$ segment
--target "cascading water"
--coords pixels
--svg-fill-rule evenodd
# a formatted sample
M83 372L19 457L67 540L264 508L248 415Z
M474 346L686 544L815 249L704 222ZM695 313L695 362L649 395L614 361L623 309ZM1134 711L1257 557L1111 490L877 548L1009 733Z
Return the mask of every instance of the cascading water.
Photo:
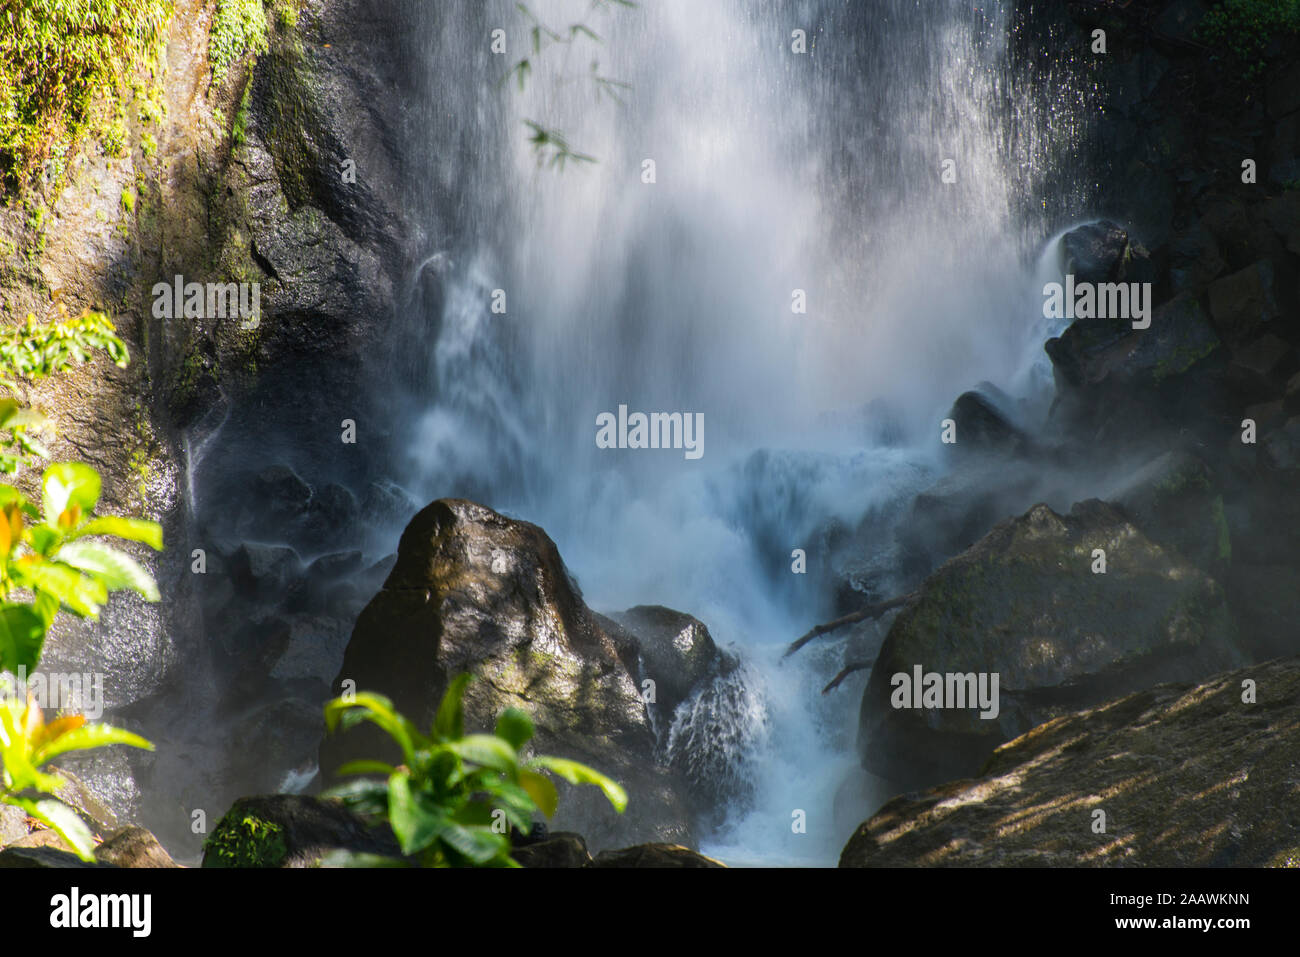
M1012 64L1010 3L662 1L625 9L575 0L529 4L538 19L570 40L531 51L528 19L504 0L450 14L453 39L472 47L484 26L506 30L507 51L469 74L435 70L438 92L481 165L462 187L470 241L432 254L419 273L442 289L424 321L439 331L405 426L409 452L393 477L420 501L462 494L544 526L598 610L658 602L695 614L746 662L729 688L730 708L692 699L679 708L669 741L708 735L750 785L703 847L731 861L831 862L847 835L831 818L836 789L856 765L852 738L861 680L822 698L829 659L812 654L780 663L784 646L829 608L834 584L816 552L828 525L854 526L904 500L939 469L932 450L944 409L960 391L986 379L1024 393L1041 384L1033 368L1043 337L1037 256L1050 231L1085 208L1067 158L1082 135L1078 94L1052 77L1034 82ZM622 406L641 411L703 413L703 454L596 447L597 415ZM595 157L556 168L527 141L529 121L563 132L571 149ZM526 56L533 67L522 92L479 82ZM890 542L870 542L882 586L890 584ZM809 554L809 575L791 574L791 552L801 547ZM568 27L585 22L604 42ZM804 811L806 834L791 826Z

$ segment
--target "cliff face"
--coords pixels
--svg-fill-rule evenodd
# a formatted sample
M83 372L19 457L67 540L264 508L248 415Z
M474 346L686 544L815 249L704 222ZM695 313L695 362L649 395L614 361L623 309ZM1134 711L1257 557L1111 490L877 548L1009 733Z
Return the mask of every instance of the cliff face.
M13 322L31 312L44 319L59 301L73 312L94 307L110 313L133 355L127 370L99 361L30 390L30 400L49 414L59 431L52 456L89 462L104 476L105 511L151 516L164 524L167 550L151 561L166 600L152 607L117 597L98 628L62 619L47 642L43 670L102 673L108 715L157 739L160 753L132 766L111 753L79 766L90 787L117 813L138 812L141 800L160 800L188 840L187 808L227 802L241 785L228 780L238 748L224 722L247 716L229 702L233 669L209 652L213 634L226 635L231 651L267 665L264 650L229 640L251 630L263 645L287 622L266 623L271 603L249 599L228 581L245 538L276 541L315 553L352 546L334 513L357 503L326 481L341 476L361 488L383 442L383 429L358 397L368 364L391 360L384 349L410 263L428 254L426 230L443 198L419 186L429 155L415 87L426 81L419 42L434 30L436 15L427 4L378 0L311 0L265 7L269 50L234 60L221 82L212 81L213 0L177 0L161 69L163 113L151 119L129 103L126 147L117 156L93 139L82 143L61 183L33 190L0 211L0 234L14 251L0 272L0 298ZM154 286L179 278L184 283L241 283L261 307L254 320L240 315L162 316ZM295 460L315 524L304 532L302 515L241 515L260 474L286 464L275 458L277 438ZM313 619L321 632L348 626L368 595L306 594L306 563L295 563L296 613ZM163 745L174 732L166 712L178 706L225 709L206 751L185 761ZM266 695L291 729L282 762L291 767L314 749L304 705L284 719L286 692L277 685ZM342 419L358 422L366 453L339 443ZM207 573L195 573L198 548ZM317 531L335 522L329 541ZM194 775L186 797L176 790Z

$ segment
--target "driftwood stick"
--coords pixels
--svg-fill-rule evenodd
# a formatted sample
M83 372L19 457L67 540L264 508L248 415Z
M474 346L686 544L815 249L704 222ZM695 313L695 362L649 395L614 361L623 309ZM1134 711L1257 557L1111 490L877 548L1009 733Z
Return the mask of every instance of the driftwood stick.
M797 651L816 637L850 624L865 620L878 618L886 612L905 604L914 595L908 594L871 605L830 622L818 625L790 645L782 657L787 657Z
M868 661L866 662L856 662L846 665L835 677L831 682L822 689L822 694L824 695L835 689L840 684L851 674L859 671L871 668L875 661Z

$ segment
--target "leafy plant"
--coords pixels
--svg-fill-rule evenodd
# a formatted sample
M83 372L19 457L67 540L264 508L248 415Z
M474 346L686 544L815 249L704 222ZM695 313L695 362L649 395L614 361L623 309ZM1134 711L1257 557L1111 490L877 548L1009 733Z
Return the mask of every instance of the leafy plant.
M49 160L60 160L83 133L111 129L109 152L123 148L124 130L114 128L117 101L123 96L128 77L157 63L172 10L171 0L5 0L0 6L4 26L0 30L0 175L5 189L14 193L33 182Z
M83 463L57 463L45 469L42 482L42 501L39 510L14 486L0 485L0 670L36 669L46 635L60 607L80 617L96 620L111 591L131 589L152 603L159 600L158 588L151 575L132 556L94 539L110 536L145 543L159 551L162 547L162 529L155 521L92 514L102 489L99 474ZM34 597L28 602L10 600L15 589L25 589Z
M87 724L83 715L64 716L46 724L41 710L29 694L24 702L11 694L0 699L0 802L21 808L26 814L56 831L83 860L93 861L94 842L91 831L72 808L51 797L35 797L23 792L34 792L38 795L54 795L68 783L56 773L40 770L52 759L63 753L119 743L152 751L152 744L136 734L102 724Z
M380 775L341 786L331 791L371 823L386 819L406 856L415 858L424 866L519 866L510 856L510 826L529 832L537 810L551 818L558 806L558 791L546 771L576 785L597 785L620 814L626 809L627 795L622 787L604 775L578 762L545 755L521 761L520 752L534 734L534 725L526 713L509 707L498 718L494 734L465 734L463 696L472 675L461 674L452 681L437 710L432 729L424 735L382 695L364 692L330 701L325 707L326 728L347 730L366 720L378 726L391 737L401 751L403 763L395 766L376 760L349 761L337 773L349 775ZM339 857L330 863L377 863L376 859Z
M204 845L204 866L223 868L262 867L279 867L288 853L283 826L251 815L244 815L235 821L229 815L222 820Z
M103 351L118 367L125 367L130 360L127 347L117 335L113 323L103 313L84 311L79 317L69 318L65 307L60 302L58 309L61 319L51 323L37 323L34 315L29 313L23 325L5 327L0 334L0 384L15 394L21 394L15 379L37 380L91 360L93 351ZM49 425L40 412L20 406L14 399L1 399L0 404L0 473L13 474L34 456L49 458L49 453L34 436Z
M1197 39L1223 52L1224 57L1233 68L1239 70L1244 81L1250 82L1258 79L1264 68L1264 52L1270 40L1279 35L1300 33L1300 0L1223 0L1204 16L1197 28Z

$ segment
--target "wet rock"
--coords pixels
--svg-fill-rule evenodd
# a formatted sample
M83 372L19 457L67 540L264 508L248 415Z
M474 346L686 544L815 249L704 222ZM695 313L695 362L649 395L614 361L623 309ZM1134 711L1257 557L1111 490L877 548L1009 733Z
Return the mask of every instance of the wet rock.
M1010 421L1006 414L985 396L975 391L968 391L957 398L947 415L956 423L956 441L951 450L960 454L979 453L1012 456L1023 456L1034 451L1034 444L1028 435Z
M1271 469L1280 472L1295 472L1300 470L1300 415L1286 421L1286 423L1266 436L1262 443L1263 459Z
M560 808L553 825L581 831L596 849L647 837L691 842L691 824L679 781L656 761L656 737L636 680L636 648L607 632L582 600L551 539L537 526L508 518L472 502L451 499L434 502L412 519L401 538L397 561L386 582L358 619L333 688L350 678L358 689L382 691L415 723L427 728L450 678L465 670L477 676L466 693L466 727L475 730L490 729L503 708L514 706L531 713L537 729L536 750L581 760L621 781L632 797L625 815L617 815L596 789L561 786ZM321 766L327 776L344 760L388 754L392 743L361 727L326 739L321 748Z
M287 546L246 543L239 546L228 560L229 575L238 595L245 600L274 601L283 597L290 586L298 580L303 567L297 551Z
M150 831L136 824L122 829L105 840L95 851L95 860L121 868L174 868L179 867Z
M18 807L6 804L0 804L0 847L6 846L24 838L29 833L26 824L26 812Z
M644 675L655 682L656 702L659 713L670 716L692 691L720 673L735 667L735 659L719 650L704 624L692 616L660 606L637 606L624 612L612 613L607 617L634 637Z
M843 867L950 866L1061 866L1210 867L1293 866L1300 862L1300 818L1279 810L1291 807L1296 775L1294 756L1300 748L1300 660L1291 658L1215 677L1197 685L1164 685L1055 719L999 748L973 780L957 780L925 792L894 798L855 831L839 860ZM1106 811L1106 833L1093 833L1093 811ZM1244 681L1254 682L1256 703L1243 702Z
M269 514L279 517L292 517L304 514L308 508L312 495L311 487L292 469L285 465L274 465L260 471L252 481L250 491L252 499Z
M592 859L587 849L585 840L579 834L566 832L558 832L549 834L545 840L512 849L511 857L524 868L580 868L590 866Z
M1272 395L1282 390L1283 384L1296 369L1297 363L1296 353L1289 343L1275 335L1265 334L1235 352L1229 372L1242 388L1256 393Z
M1078 227L1067 233L1062 240L1065 262L1065 273L1074 275L1077 282L1098 283L1116 281L1123 278L1125 262L1129 252L1129 240L1127 232L1120 226L1110 221L1100 221Z
M682 846L660 843L649 843L617 850L606 850L597 855L591 866L599 868L725 868L725 864Z
M1093 500L1076 504L1066 517L1041 504L1004 523L930 576L893 622L864 692L859 725L859 750L867 770L907 788L973 773L997 745L1058 714L1160 681L1193 679L1242 662L1221 585L1179 555L1152 542L1114 507ZM892 675L912 675L917 665L926 673L998 674L1000 696L997 717L982 718L976 708L898 709L891 706ZM1106 573L1093 573L1098 548L1105 550Z
M292 868L317 866L322 858L331 851L340 850L391 857L401 856L392 833L385 828L370 828L336 800L281 794L240 798L222 818L205 843L202 867L269 867Z

